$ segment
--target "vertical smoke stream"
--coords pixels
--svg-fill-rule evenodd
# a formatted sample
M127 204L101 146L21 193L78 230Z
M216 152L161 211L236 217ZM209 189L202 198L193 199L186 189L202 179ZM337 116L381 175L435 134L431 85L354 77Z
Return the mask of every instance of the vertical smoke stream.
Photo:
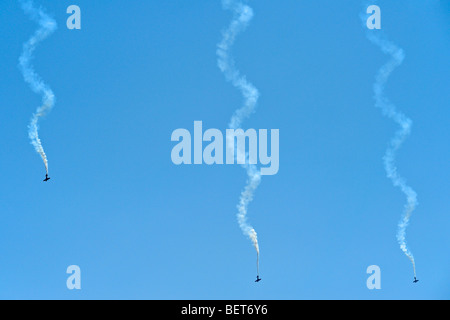
M57 26L56 22L45 13L43 9L34 7L32 0L18 0L23 10L34 22L38 23L39 27L33 35L23 46L23 52L19 59L19 67L23 75L25 82L28 83L32 91L42 96L42 105L38 107L31 120L28 133L30 140L36 151L41 157L44 163L46 170L48 175L48 162L47 157L38 134L39 128L39 119L46 115L53 107L55 103L55 96L50 88L40 77L35 71L31 63L33 58L33 54L38 44L47 38L56 30Z
M259 95L258 90L236 69L235 64L230 51L238 34L246 29L253 16L253 10L248 6L236 0L222 0L223 8L233 11L234 17L229 27L224 31L222 40L218 45L217 53L218 57L218 65L228 81L232 83L234 87L240 90L244 98L244 105L234 113L229 124L229 128L235 130L240 128L243 121L251 115L255 110ZM259 245L256 231L247 221L248 206L253 199L255 192L261 181L261 174L255 165L248 164L248 155L242 150L237 149L237 159L245 157L247 164L244 165L248 178L247 184L241 194L238 206L238 222L244 234L250 238L257 252L257 271L259 277ZM227 145L234 145L234 141L230 141Z
M405 205L401 219L398 224L397 239L401 249L413 265L414 277L416 277L416 266L415 259L407 244L406 237L406 230L409 224L411 216L418 204L417 195L415 191L408 185L406 181L398 172L396 164L396 155L398 151L411 132L412 126L412 120L398 110L394 104L385 96L385 86L392 72L403 63L405 56L404 51L393 43L382 36L379 31L372 30L367 33L367 38L381 49L383 53L388 54L391 58L386 64L381 67L377 74L374 86L374 91L375 105L382 110L383 115L394 121L400 127L390 142L384 157L384 165L387 176L392 182L394 186L399 188L406 197L407 202Z

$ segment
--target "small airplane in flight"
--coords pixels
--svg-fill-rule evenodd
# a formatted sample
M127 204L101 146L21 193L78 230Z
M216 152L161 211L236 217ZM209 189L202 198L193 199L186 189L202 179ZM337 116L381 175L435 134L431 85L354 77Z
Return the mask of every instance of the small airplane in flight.
M50 180L52 178L48 177L48 174L46 174L46 178L42 181L46 182Z
M258 274L257 279L255 282L257 283L261 281L262 280L259 276Z
M419 279L418 281L416 277L415 276L413 283L415 283L419 282Z

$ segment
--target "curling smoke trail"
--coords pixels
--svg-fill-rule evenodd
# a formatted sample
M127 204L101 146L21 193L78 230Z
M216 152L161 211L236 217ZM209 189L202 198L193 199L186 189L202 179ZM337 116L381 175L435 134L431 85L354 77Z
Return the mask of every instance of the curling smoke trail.
M230 52L233 45L238 34L246 29L253 16L253 10L248 6L236 0L222 0L224 9L232 10L235 15L229 27L224 31L222 40L218 45L217 53L218 57L218 65L220 69L224 74L227 80L240 90L244 98L244 105L234 113L229 124L229 128L235 130L240 128L243 121L251 115L255 110L259 95L258 90L242 76L235 66L234 61ZM259 247L257 234L253 227L247 223L247 219L248 207L254 196L254 194L261 181L261 174L255 165L245 163L244 167L247 171L248 179L246 186L241 194L238 206L238 221L243 233L250 238L257 252L257 271L259 277ZM246 163L248 163L248 156L245 151L237 149L237 159L245 157ZM235 143L228 143L229 146Z
M395 105L390 102L384 93L386 84L392 72L401 65L405 57L404 51L393 43L385 39L374 31L370 31L367 36L370 41L380 47L383 53L390 55L391 59L379 70L375 80L374 89L376 106L382 110L383 114L397 123L400 127L391 141L384 157L384 165L388 178L392 181L394 186L400 188L405 195L407 200L402 217L398 225L397 239L401 249L411 262L413 266L414 275L416 278L416 267L414 257L407 245L406 238L406 230L409 224L410 218L418 204L416 192L408 185L406 181L398 172L395 162L397 152L411 132L412 124L412 120L396 109Z
M25 14L30 17L30 19L39 24L39 28L34 34L23 46L23 52L19 59L19 66L25 80L29 85L32 91L42 96L42 105L38 107L30 122L28 134L32 144L37 152L42 157L46 170L48 175L48 164L47 157L44 151L38 132L39 127L38 125L39 119L46 115L53 107L55 103L55 96L50 88L40 77L35 71L31 63L36 46L48 37L56 30L57 26L56 22L43 11L43 9L34 7L32 0L18 0Z

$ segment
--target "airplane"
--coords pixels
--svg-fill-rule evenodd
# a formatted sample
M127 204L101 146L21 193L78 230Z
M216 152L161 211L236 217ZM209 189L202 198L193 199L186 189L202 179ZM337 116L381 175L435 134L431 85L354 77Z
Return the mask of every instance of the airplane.
M48 177L48 174L46 174L46 178L42 181L46 182L50 180L51 178Z
M257 280L255 282L257 283L261 281L262 279L258 276L257 275Z
M413 283L415 283L419 282L419 279L418 281L416 277L415 276Z

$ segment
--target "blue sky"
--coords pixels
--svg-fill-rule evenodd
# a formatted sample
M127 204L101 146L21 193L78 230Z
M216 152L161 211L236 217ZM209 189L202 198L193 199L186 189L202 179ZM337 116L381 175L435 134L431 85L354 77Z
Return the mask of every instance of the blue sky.
M385 176L382 157L397 126L374 107L372 87L376 72L389 59L367 39L359 19L363 1L248 1L256 14L248 29L239 36L233 48L236 65L261 92L257 113L244 123L245 128L280 129L280 173L264 178L249 209L249 220L259 233L262 282L255 286L255 254L250 241L243 236L236 220L236 205L247 176L240 166L174 166L171 161L171 131L180 128L193 129L193 121L202 119L204 127L225 130L233 111L242 105L241 93L226 81L217 66L216 47L233 14L223 10L219 0L178 1L66 1L36 0L56 19L59 29L39 46L35 54L34 68L51 87L57 99L55 108L41 124L41 136L48 155L52 181L44 185L44 167L27 138L27 123L41 99L24 82L17 66L23 44L36 29L15 0L0 2L0 105L1 162L0 299L403 299L448 299L450 295L450 206L448 202L450 171L448 167L450 127L449 92L450 6L448 1L377 1L382 10L382 26L386 35L406 52L405 62L392 74L385 91L391 100L415 122L412 134L397 155L398 168L418 194L420 204L407 231L408 242L416 258L419 284L412 285L412 266L400 250L395 237L405 198ZM69 291L66 287L66 267L79 264L82 272L82 291ZM82 31L66 29L66 7L75 3L82 9ZM381 266L382 290L370 291L366 287L368 265Z

